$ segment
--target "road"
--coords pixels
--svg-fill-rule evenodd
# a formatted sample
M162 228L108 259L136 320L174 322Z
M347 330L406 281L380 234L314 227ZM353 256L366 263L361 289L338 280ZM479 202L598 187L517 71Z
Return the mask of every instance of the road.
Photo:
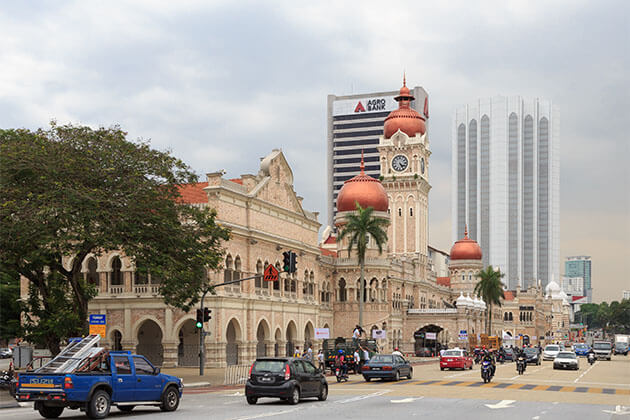
M593 419L630 418L630 357L617 356L611 361L599 361L592 367L581 358L579 371L553 371L551 362L545 362L540 366L529 366L524 376L516 375L514 363L499 365L493 383L487 384L480 383L478 366L471 371L440 371L437 364L415 366L413 379L399 382L364 382L360 376L352 376L347 383L330 382L330 395L327 401L304 401L294 407L272 399L262 399L256 406L249 406L245 401L242 389L215 391L200 389L186 390L179 409L173 413L162 413L154 408L138 408L128 415L112 408L111 418L154 418L185 419L210 418L218 420L245 420L265 418L290 419L351 418L374 419L412 417L448 418L521 419L535 420L550 419ZM0 410L0 416L15 419L38 419L40 415L28 407ZM76 411L65 411L61 418L86 418Z

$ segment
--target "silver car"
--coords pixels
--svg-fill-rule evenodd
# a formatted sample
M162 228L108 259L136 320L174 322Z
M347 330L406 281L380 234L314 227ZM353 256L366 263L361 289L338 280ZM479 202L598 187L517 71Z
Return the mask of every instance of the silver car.
M544 348L543 353L543 360L554 360L558 354L561 350L560 346L558 345L548 345Z
M575 353L567 351L562 351L557 354L554 360L553 365L553 369L570 369L579 370L579 361Z

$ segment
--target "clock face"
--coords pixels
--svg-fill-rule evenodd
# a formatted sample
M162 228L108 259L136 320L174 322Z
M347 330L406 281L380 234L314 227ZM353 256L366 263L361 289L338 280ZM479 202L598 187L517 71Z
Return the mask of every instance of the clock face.
M392 168L396 171L400 172L405 170L408 166L408 160L406 156L402 155L396 155L392 160Z
M421 167L421 173L424 174L425 170L425 162L424 158L421 158L421 163L420 161L421 165L420 165Z

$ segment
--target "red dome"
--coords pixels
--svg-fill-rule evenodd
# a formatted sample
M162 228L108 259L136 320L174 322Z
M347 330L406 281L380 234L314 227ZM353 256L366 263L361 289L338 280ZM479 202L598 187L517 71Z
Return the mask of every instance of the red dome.
M410 93L410 91L406 86L406 80L404 80L403 85L400 90L399 95L393 99L399 102L399 109L392 111L386 118L384 124L384 138L390 138L399 130L412 137L418 134L423 135L426 131L425 119L416 111L410 108L410 102L415 99Z
M388 199L386 191L380 181L364 173L364 163L362 157L360 174L346 181L340 190L337 199L337 212L356 211L356 202L363 208L371 207L376 211L387 211L388 207Z
M475 240L468 238L467 226L465 232L465 237L455 243L451 249L450 254L450 260L482 260L482 250L478 243Z

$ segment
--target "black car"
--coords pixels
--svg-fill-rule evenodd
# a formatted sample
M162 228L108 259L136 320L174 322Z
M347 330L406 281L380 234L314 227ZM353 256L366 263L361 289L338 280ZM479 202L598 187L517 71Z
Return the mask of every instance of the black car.
M380 355L374 355L362 368L362 373L365 380L369 382L373 378L389 379L398 381L401 377L405 376L409 379L412 379L413 370L409 362L399 355Z
M540 365L541 363L541 355L537 348L525 348L524 351L526 358L526 362L527 364L531 364Z
M505 361L514 361L514 352L512 348L507 347L507 348L504 349L505 355Z
M265 397L279 398L293 404L297 404L301 398L316 397L321 401L327 400L328 384L322 372L309 361L297 358L259 358L251 365L248 379L245 388L246 399L249 404L256 404L258 398Z

